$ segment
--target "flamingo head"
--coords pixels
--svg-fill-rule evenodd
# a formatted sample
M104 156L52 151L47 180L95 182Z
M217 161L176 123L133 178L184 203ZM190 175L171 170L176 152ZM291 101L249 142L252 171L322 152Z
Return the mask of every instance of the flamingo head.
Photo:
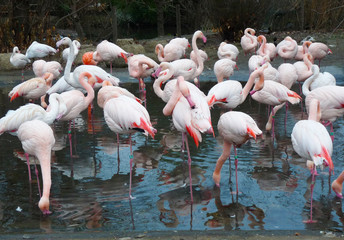
M58 48L62 45L68 45L72 42L70 38L69 37L65 37L63 38L56 43L56 47Z

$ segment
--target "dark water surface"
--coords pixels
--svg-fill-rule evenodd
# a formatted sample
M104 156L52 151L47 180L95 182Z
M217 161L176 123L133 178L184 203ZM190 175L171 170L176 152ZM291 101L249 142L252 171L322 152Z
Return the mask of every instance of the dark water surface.
M222 170L221 188L215 187L212 178L216 162L222 151L222 140L218 137L217 123L222 110L218 107L212 108L212 121L216 137L203 135L203 141L197 149L189 137L191 148L194 204L189 203L190 197L188 183L187 154L180 151L181 141L181 134L174 129L170 117L163 116L162 110L164 103L154 94L150 80L146 79L147 91L147 106L153 124L158 131L154 140L138 133L133 135L134 167L132 201L128 201L129 179L129 145L128 136L120 136L119 156L117 152L116 136L107 126L103 117L103 111L95 103L94 120L88 120L86 111L75 120L75 127L72 132L74 158L70 159L69 144L67 134L68 123L56 123L53 127L56 139L55 150L52 154L52 185L50 201L52 214L44 217L37 206L39 199L36 181L29 183L26 163L20 141L7 133L0 136L1 159L0 164L0 233L35 233L39 232L58 233L97 231L150 231L199 230L279 230L332 229L343 230L344 215L342 209L342 203L329 188L334 177L329 178L328 170L319 171L320 175L316 177L313 218L318 222L313 224L306 224L302 221L309 219L311 174L305 166L305 161L293 151L290 136L294 124L299 120L306 117L301 111L300 105L289 107L287 126L283 126L285 114L284 108L277 113L276 120L276 137L275 141L266 133L256 142L252 140L238 149L238 159L239 195L235 195L234 163L232 166L232 183L229 183L229 166L227 161ZM0 112L2 117L10 109L15 109L24 104L23 100L17 99L10 104L7 94L12 87L20 82L20 72L1 72L0 77ZM339 118L334 124L335 134L333 158L335 169L335 177L344 169L343 152L344 118ZM267 118L267 108L248 98L237 110L250 114L256 121L259 127L264 131ZM121 79L121 85L138 96L138 80L129 78L125 68L114 73ZM344 85L343 65L326 65L320 70L330 72L336 77L338 85ZM201 77L201 89L206 93L214 85L216 80L212 71L208 70ZM242 65L231 79L246 81L248 77L247 66ZM298 91L298 86L293 87Z

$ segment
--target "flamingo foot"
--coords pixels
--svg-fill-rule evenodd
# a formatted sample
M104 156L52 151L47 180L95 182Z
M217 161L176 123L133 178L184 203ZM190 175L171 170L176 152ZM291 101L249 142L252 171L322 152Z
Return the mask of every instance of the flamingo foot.
M305 223L317 223L317 220L310 220L312 219L303 221Z
M131 195L129 195L129 199L132 200L137 198L135 197L134 197Z
M52 212L48 210L43 210L43 215L46 215L44 216L52 214Z

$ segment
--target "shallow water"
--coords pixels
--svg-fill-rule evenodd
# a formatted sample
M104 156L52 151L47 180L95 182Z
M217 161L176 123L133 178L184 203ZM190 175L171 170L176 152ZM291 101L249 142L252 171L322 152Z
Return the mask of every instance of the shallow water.
M181 151L181 134L174 129L170 117L163 116L162 111L164 104L152 91L152 82L146 79L147 91L147 107L153 124L158 131L154 139L138 133L133 135L134 166L133 171L133 200L128 201L129 179L129 145L128 136L120 136L119 156L117 150L116 136L107 126L103 117L103 111L95 104L94 116L92 120L87 120L87 113L83 112L76 120L72 132L73 152L75 156L71 159L67 133L68 123L57 123L52 126L55 132L56 144L52 159L52 185L50 201L52 214L43 217L37 205L39 198L36 181L29 183L26 162L18 138L4 133L0 138L1 157L0 166L0 233L33 233L38 232L59 233L97 231L149 231L196 230L232 230L236 229L249 230L292 230L315 229L337 229L343 231L343 222L342 201L335 197L329 186L334 177L329 178L328 170L321 171L317 177L314 192L314 208L313 217L318 223L306 224L302 221L309 219L310 209L310 172L305 166L305 162L293 151L290 136L294 124L299 120L306 117L301 111L300 105L289 107L287 126L283 126L285 114L284 107L276 116L275 141L266 133L256 141L252 140L238 149L238 175L239 195L235 195L235 176L234 163L231 164L232 182L229 182L229 165L227 161L222 170L220 188L215 187L212 178L216 162L222 151L222 141L218 136L217 123L222 110L219 106L212 109L212 121L216 136L204 135L202 143L197 149L190 138L194 204L189 204L190 196L188 184L187 154ZM9 109L15 109L26 102L18 98L10 104L7 94L12 87L20 82L20 72L2 72L0 76L0 112L2 117ZM335 134L333 158L336 177L344 168L343 156L344 148L342 142L344 131L344 121L342 117L334 123ZM256 121L260 128L264 130L267 119L267 108L249 98L235 110L249 113ZM122 86L139 96L137 80L129 78L126 70L117 70L115 75L120 78ZM322 71L327 71L335 75L338 85L344 85L343 67L333 64L322 67ZM201 88L206 94L216 80L212 71L208 70L201 77ZM247 66L239 65L240 71L236 72L232 79L246 81L248 77ZM26 72L27 79L31 72Z

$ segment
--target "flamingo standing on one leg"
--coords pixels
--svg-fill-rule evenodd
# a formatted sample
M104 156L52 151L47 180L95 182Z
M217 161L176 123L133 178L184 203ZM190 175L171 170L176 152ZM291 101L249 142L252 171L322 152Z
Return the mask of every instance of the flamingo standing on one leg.
M236 148L239 147L246 142L251 138L256 139L256 136L262 134L262 131L258 127L255 121L248 115L242 112L231 111L223 114L220 118L218 122L218 126L219 134L223 137L224 141L223 147L223 151L221 155L217 161L215 169L213 175L213 179L216 185L219 187L221 175L220 175L222 167L227 158L231 159L230 158L231 146L233 145L234 149L234 153L236 176L236 193L239 193L238 187L237 166L238 165L237 152Z
M186 134L187 132L193 138L195 143L197 147L202 140L201 134L199 130L195 126L195 122L194 114L196 113L198 106L194 102L190 93L188 86L184 80L182 76L178 77L176 85L172 95L163 110L163 114L166 116L172 115L173 124L178 131L182 132L183 136L186 140L186 144L188 156L189 176L190 186L191 204L193 201L192 187L191 166L191 159L188 142Z
M311 195L310 218L306 223L311 223L315 222L312 217L313 205L313 191L315 182L316 168L323 165L329 166L330 172L334 169L333 163L331 157L333 149L332 141L330 136L326 129L319 121L321 117L320 106L318 99L313 99L310 105L309 115L308 120L301 120L296 123L292 131L291 136L292 144L295 151L303 158L307 160L311 159L312 163L307 165L311 167L312 178L311 191Z
M106 40L103 40L102 42L97 45L96 50L93 54L93 58L96 62L105 61L106 61L110 62L110 72L112 75L112 62L116 59L120 57L124 59L127 64L127 57L131 55L127 52L117 45L113 43Z
M325 44L320 42L315 42L309 45L308 52L313 56L314 60L319 60L319 66L320 68L320 63L322 59L326 57L327 55L332 54L332 52L330 48Z
M256 50L258 46L257 36L255 36L255 30L251 28L247 28L244 30L244 34L241 38L241 42L240 43L245 55L251 53L253 54Z
M106 101L104 108L104 117L107 124L112 131L118 134L129 134L130 148L130 175L129 194L129 198L132 199L131 191L132 189L132 169L133 157L132 148L131 135L136 132L141 132L146 135L150 134L149 135L154 138L156 131L152 126L150 121L150 117L148 111L139 103L135 100L124 95L122 95L116 98L112 98Z
M52 129L46 123L39 120L34 120L30 121L27 121L20 126L18 130L18 137L26 154L27 162L28 160L28 154L33 155L37 157L40 163L42 175L43 183L43 193L40 198L38 205L43 214L50 214L49 207L49 200L51 184L51 150L55 143L54 135Z

